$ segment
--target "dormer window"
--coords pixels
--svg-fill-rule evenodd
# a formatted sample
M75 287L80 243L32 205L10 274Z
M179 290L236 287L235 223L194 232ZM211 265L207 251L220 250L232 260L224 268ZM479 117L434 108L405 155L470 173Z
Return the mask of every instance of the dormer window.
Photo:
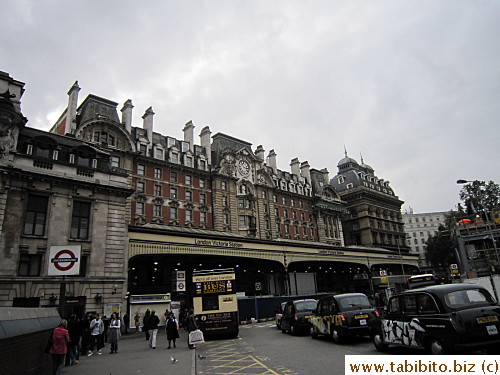
M52 159L54 160L58 160L58 150L53 150Z
M140 154L146 156L147 154L147 146L143 144L140 144Z
M178 157L178 153L172 152L170 156L170 161L173 163L177 163L179 162Z
M97 159L92 159L92 168L96 169L98 164L97 161Z
M206 164L205 160L200 160L199 167L202 170L206 170Z
M32 155L33 151L33 145L29 144L27 145L26 154L28 155Z
M69 154L69 162L70 164L74 164L75 162L75 154Z
M155 158L161 160L163 160L163 150L159 148L156 148L155 151Z
M175 146L176 143L176 139L175 138L167 137L167 147L169 148Z
M193 165L193 158L189 156L187 156L186 159L185 165L188 167L192 167Z
M338 182L339 184L343 184L345 181L345 180L344 176L339 176L338 178ZM320 183L321 185L321 182Z

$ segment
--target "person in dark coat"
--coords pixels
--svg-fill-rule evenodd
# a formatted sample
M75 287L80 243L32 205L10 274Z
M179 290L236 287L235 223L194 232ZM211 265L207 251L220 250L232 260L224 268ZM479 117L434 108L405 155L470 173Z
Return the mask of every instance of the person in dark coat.
M149 327L149 321L150 313L149 309L147 309L144 315L143 320L143 329L145 332L146 339L148 342L150 338Z
M60 375L65 363L65 356L67 352L68 344L70 340L69 334L66 328L67 326L67 321L64 319L62 319L59 324L52 333L52 344L50 349L50 353L52 357L53 365L53 375Z
M124 334L128 334L129 333L128 330L130 326L130 317L128 313L129 312L126 312L123 317L124 330Z
M90 330L90 322L92 319L92 314L88 312L84 315L84 316L82 320L80 321L81 341L80 354L84 355L88 353L87 352L89 348L91 339Z
M80 321L74 313L69 320L67 329L70 337L70 342L68 346L70 357L70 365L77 364L79 360L80 348L80 342L81 332Z
M186 323L188 334L188 346L190 349L194 349L196 347L193 345L189 344L189 333L198 329L198 328L195 315L194 316L194 311L191 307L189 310L187 318Z
M168 342L168 348L166 349L171 349L171 343L173 340L173 346L175 349L176 345L176 339L180 337L179 336L178 330L179 326L178 322L173 313L169 313L166 323L166 334Z
M157 315L155 315L155 311L153 310L150 315L148 319L148 325L150 338L149 340L149 344L150 348L155 349L156 349L156 344L158 328L160 321Z

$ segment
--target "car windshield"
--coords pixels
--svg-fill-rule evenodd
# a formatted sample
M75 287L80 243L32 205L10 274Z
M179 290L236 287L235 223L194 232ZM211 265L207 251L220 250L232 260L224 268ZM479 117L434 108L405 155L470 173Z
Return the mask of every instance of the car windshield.
M360 309L371 308L370 302L366 296L348 296L350 297L339 298L338 302L342 311L346 311Z
M311 311L317 308L317 302L315 301L300 301L302 302L297 302L295 306L296 306L296 311L298 312L307 311Z
M445 295L445 301L446 305L452 309L464 309L490 305L494 302L492 296L486 290L482 289L464 289L450 292Z

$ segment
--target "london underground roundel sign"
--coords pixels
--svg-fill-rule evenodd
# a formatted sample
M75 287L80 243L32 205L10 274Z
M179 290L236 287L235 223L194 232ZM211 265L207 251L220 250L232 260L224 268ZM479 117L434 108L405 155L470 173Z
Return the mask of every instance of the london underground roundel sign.
M78 275L80 271L81 246L51 246L50 250L48 270L48 276L57 275Z

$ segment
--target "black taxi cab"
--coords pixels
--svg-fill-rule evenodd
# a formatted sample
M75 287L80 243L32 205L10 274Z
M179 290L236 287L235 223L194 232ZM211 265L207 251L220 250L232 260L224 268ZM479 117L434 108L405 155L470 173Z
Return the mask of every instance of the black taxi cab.
M313 339L321 335L331 336L334 342L340 344L349 336L369 336L369 322L378 317L378 312L372 307L367 295L360 293L348 293L342 294L325 296L319 299L317 308L311 320L311 328L310 332Z
M372 322L370 334L375 347L379 351L386 351L389 346L401 346L425 349L431 354L444 354L459 351L466 351L484 349L492 353L497 352L500 345L500 308L486 288L473 284L450 284L425 287L406 291L390 298L381 319Z
M283 315L281 319L281 329L283 333L289 333L293 335L296 335L302 332L309 332L310 323L309 319L317 306L317 301L313 299L298 299L300 300L287 301L283 310Z

